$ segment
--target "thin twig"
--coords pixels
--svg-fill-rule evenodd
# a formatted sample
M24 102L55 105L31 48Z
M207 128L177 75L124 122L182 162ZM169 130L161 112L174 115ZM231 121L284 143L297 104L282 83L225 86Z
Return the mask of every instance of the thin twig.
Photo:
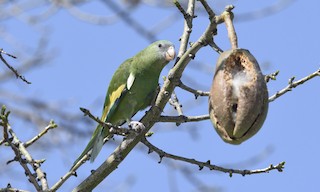
M270 97L269 98L269 102L271 102L288 92L292 90L294 88L300 85L317 76L320 76L320 69L318 69L318 70L311 74L299 80L295 81L294 80L295 77L290 78L289 81L288 86L287 86L283 89L279 91L275 94Z
M161 162L164 157L179 161L181 161L199 166L199 170L201 170L205 167L209 168L210 170L214 170L226 173L228 173L231 178L234 174L239 174L243 176L248 175L250 175L262 173L268 173L268 172L273 170L277 170L280 172L282 172L284 168L285 162L281 162L275 166L271 165L269 167L261 169L251 170L230 169L215 165L212 165L209 160L205 162L195 160L195 159L188 158L171 154L164 151L151 144L146 138L145 138L140 141L144 144L149 148L149 153L153 152L153 151L157 153L158 154L160 158L159 163L161 163Z
M170 122L181 123L192 122L196 122L210 119L209 115L190 116L187 116L181 115L179 116L160 116L158 120L156 121L161 122Z
M214 12L211 8L206 1L207 0L197 0L200 1L207 12L209 16L209 20L212 21L213 21L214 17L215 17L215 13Z
M31 84L31 82L30 82L27 80L26 80L24 76L20 75L17 70L13 67L3 58L2 54L8 55L9 56L15 59L16 59L16 57L10 54L5 52L1 47L0 50L0 58L5 65L15 74L16 78L20 78L23 81L28 84Z
M267 82L267 83L271 80L276 80L276 76L278 75L280 71L279 70L275 72L268 75L265 75L265 82Z
M209 41L208 43L211 48L215 51L220 54L224 51L217 45L216 44L214 41Z
M77 168L83 164L84 163L80 161L73 167L75 168L69 171L64 175L61 177L60 177L59 181L54 184L49 190L50 192L54 192L62 186L62 184L64 184L70 176L77 176L76 172L75 171ZM87 156L85 157L89 159L88 155L84 155Z
M194 89L186 85L180 80L178 85L176 85L182 89L194 94L195 95L195 99L196 99L200 96L209 96L209 92L207 92L199 90Z
M24 143L24 147L26 148L33 144L35 142L48 132L51 129L53 129L59 126L53 122L55 121L52 120L48 123L50 124L46 127L45 128L45 129L33 138L30 140Z
M183 33L180 39L180 46L176 62L180 61L179 60L186 51L192 29L193 25L192 24L194 16L195 2L195 0L189 0L188 4L188 8L186 14L185 12L182 8L182 13L183 15L187 14L188 16L188 17L183 16L185 17L184 28ZM176 7L181 11L179 8L179 6Z
M178 0L173 0L173 2L178 9L182 14L184 18L186 21L189 20L190 15L186 12L179 2Z
M172 105L177 112L179 116L183 116L182 105L181 105L177 96L175 92L176 91L173 91L170 99L169 100L169 104ZM179 126L181 123L180 122L176 122L176 126Z
M182 106L179 102L179 100L174 90L173 92L170 99L169 100L169 104L173 106L174 108L178 113L178 115L183 115Z
M4 51L1 47L0 49L0 54L4 54L15 59L17 58L17 57Z
M116 126L108 122L105 122L101 121L98 117L96 117L93 115L91 113L88 109L82 108L79 109L85 114L83 115L88 116L95 121L105 128L109 129L109 131L111 134L122 135L120 136L125 136L131 133L133 130L127 128L119 127L121 126Z

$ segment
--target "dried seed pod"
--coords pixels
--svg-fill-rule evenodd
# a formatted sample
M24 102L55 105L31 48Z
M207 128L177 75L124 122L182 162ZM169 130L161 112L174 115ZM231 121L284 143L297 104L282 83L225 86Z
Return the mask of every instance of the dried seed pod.
M242 49L234 49L223 52L220 56L217 62L215 74L213 80L209 98L209 112L211 120L217 132L225 142L233 144L239 144L248 139L258 132L262 125L266 117L268 109L268 93L266 84L264 77L256 60L248 50Z

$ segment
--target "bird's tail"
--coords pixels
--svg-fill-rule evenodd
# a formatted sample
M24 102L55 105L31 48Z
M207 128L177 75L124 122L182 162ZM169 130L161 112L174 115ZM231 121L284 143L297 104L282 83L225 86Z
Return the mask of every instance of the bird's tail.
M103 132L105 132L104 128L99 124L95 130L88 144L84 150L81 154L76 160L73 164L72 169L90 150L91 152L90 162L93 162L101 150L103 145L103 141L106 134L107 136L106 132L104 135Z

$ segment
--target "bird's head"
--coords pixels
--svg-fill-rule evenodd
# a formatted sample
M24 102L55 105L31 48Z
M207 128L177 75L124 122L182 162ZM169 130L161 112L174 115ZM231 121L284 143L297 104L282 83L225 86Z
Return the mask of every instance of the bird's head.
M155 42L150 45L155 52L157 53L159 59L159 56L162 60L163 59L168 62L174 59L175 57L175 49L173 43L169 41L165 40L160 40Z

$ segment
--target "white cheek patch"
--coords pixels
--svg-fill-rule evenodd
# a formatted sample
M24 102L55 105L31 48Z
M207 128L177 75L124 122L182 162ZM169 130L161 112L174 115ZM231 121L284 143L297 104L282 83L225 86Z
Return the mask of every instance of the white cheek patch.
M127 80L127 88L129 91L132 86L134 82L135 78L133 74L131 72Z

